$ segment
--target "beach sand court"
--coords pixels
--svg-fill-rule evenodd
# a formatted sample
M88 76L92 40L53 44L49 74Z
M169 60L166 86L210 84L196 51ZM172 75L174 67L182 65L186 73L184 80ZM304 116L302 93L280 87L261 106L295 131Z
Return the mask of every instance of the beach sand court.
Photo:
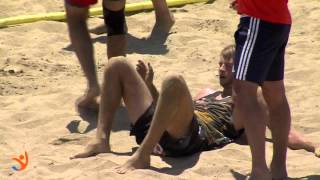
M233 179L244 180L251 169L251 160L249 147L244 145L230 144L222 149L205 152L188 157L177 159L152 156L151 169L133 171L125 175L120 175L114 172L114 168L127 160L137 146L133 137L129 137L129 125L127 121L125 109L120 108L116 117L117 121L111 136L112 154L101 154L95 157L84 159L69 160L69 157L83 150L95 134L97 113L79 114L75 108L75 100L84 92L86 81L70 44L66 22L51 22L47 21L27 24L0 29L0 179L46 180L145 179L207 179L228 180ZM219 88L217 73L219 54L223 47L234 42L233 35L238 23L238 16L229 8L228 1L218 0L207 4L200 3L171 9L177 21L165 43L151 43L143 39L149 35L154 23L154 12L144 12L126 17L129 30L127 55L135 63L139 60L151 62L155 70L155 84L159 87L165 76L171 73L179 73L183 75L193 95L201 89L209 86L215 89ZM290 39L287 47L285 81L288 97L292 112L292 125L312 141L320 142L320 70L320 1L314 0L303 1L299 0L290 0L293 23ZM320 180L320 159L309 152L288 150L288 170L290 178L297 179ZM0 7L0 18L21 15L59 11L64 9L62 0L43 1L16 0L3 3ZM95 57L101 83L103 66L106 62L106 36L91 34L95 49ZM10 167L19 165L12 158L17 157L27 151L29 159L28 165L24 171L15 171ZM93 28L103 23L102 18L91 18L88 25ZM272 155L272 143L266 143L267 159L269 163Z

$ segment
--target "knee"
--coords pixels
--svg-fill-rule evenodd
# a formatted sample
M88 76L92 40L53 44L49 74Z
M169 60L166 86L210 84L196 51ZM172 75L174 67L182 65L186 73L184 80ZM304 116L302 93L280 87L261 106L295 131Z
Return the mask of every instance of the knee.
M120 56L116 57L114 57L110 59L109 60L106 67L104 71L104 77L112 75L117 75L121 76L124 75L124 76L130 72L130 67L131 69L129 62L128 62L126 57Z
M233 101L238 108L244 108L248 107L257 106L258 102L258 85L253 83L244 81L240 81L236 80L233 85L233 90L232 95Z
M103 7L108 9L112 11L118 11L124 8L125 6L125 0L103 0Z
M183 93L187 92L187 87L186 83L184 79L181 75L175 74L173 75L169 75L171 76L166 77L162 84L162 91L165 92L170 92L176 94L185 94Z
M265 91L263 93L264 98L271 112L273 110L281 109L281 107L285 107L289 106L288 103L287 98L285 92L280 90L281 91L276 92L276 91L269 92Z

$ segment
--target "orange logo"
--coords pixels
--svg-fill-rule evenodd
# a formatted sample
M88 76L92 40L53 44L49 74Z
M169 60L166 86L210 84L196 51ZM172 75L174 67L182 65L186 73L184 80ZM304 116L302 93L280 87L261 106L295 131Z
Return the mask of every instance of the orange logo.
M28 163L28 155L26 151L25 154L26 155L20 155L18 160L18 158L11 158L14 160L18 162L20 166L18 169L16 166L12 166L12 169L16 171L21 171L25 169L27 167Z

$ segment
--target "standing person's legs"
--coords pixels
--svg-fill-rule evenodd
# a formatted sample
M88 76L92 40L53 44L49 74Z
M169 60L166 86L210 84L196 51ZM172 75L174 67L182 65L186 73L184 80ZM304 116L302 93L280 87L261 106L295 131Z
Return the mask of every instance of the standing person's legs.
M288 137L290 128L291 118L289 105L285 93L284 81L268 81L263 84L262 88L264 97L267 103L269 109L270 125L270 129L272 133L272 137L274 145L273 148L273 156L271 166L271 170L273 178L278 179L282 178L287 177L286 162L286 157L288 142Z
M136 169L147 168L150 164L150 156L154 147L160 140L164 132L167 131L172 138L177 139L187 136L190 132L191 124L193 117L193 102L190 93L184 80L181 76L171 76L165 79L162 85L162 90L160 93L154 116L152 120L150 128L140 147L135 153L125 164L118 168L117 173L125 173L128 171Z
M126 105L131 123L134 124L138 119L148 108L152 102L152 97L145 83L137 72L134 67L127 62L124 57L116 57L109 62L104 73L104 81L102 87L101 100L100 104L99 117L97 129L97 133L96 138L94 142L88 146L84 152L76 155L72 158L83 158L95 155L99 153L110 152L110 143L109 143L112 124L116 110L119 106L121 98L123 98Z
M271 175L267 167L265 157L265 139L266 119L263 118L264 112L258 100L257 91L258 86L269 80L274 81L283 79L283 74L277 73L272 77L268 74L274 74L273 71L281 72L283 73L283 67L280 62L277 65L277 60L283 46L286 41L287 26L285 25L271 23L252 17L242 17L235 36L236 42L236 54L234 66L234 78L236 79L234 83L235 99L235 107L237 113L243 122L246 132L252 155L252 170L250 179L255 179L259 180L264 179L271 179Z
M86 23L86 20L88 16L88 7L77 7L68 3L66 0L65 5L67 17L67 21L71 42L85 75L87 79L88 85L85 95L78 100L78 106L81 107L97 108L97 104L96 99L100 93L100 89L97 78L94 60L94 56L93 47Z
M252 156L252 166L251 179L255 179L259 180L270 179L271 177L268 170L265 157L265 139L266 123L263 118L258 118L264 116L264 113L257 99L257 91L258 85L254 83L245 81L235 80L233 85L234 91L233 96L235 104L235 110L238 118L242 120L250 147Z
M107 31L107 54L108 58L111 58L117 56L125 56L126 52L126 31L125 14L124 10L126 1L124 0L103 0L103 10L105 23Z
M171 28L175 22L174 16L173 15L170 11L165 0L152 0L155 12L155 17L156 21L150 36L150 38L154 37L158 37L158 35L167 34L168 34ZM105 26L101 26L101 25L91 30L91 32L97 34L101 34L107 32L107 28ZM125 29L127 29L127 28L125 24Z

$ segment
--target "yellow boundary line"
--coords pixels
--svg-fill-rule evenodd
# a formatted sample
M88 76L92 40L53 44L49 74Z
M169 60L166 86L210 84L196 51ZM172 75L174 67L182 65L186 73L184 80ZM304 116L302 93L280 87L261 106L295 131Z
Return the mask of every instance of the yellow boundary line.
M1 19L0 20L0 28L3 28L9 26L27 23L31 23L33 22L45 20L58 21L65 20L66 18L66 13L64 12L54 12L52 13L48 13L33 15L28 15L12 17ZM143 2L126 4L125 8L125 12L129 13L130 12L137 12L145 10L152 10L153 6L151 1L145 1L147 2ZM207 2L210 0L167 0L167 3L169 7L181 6L182 5L197 3ZM91 8L90 11L90 16L97 16L102 15L102 8Z

